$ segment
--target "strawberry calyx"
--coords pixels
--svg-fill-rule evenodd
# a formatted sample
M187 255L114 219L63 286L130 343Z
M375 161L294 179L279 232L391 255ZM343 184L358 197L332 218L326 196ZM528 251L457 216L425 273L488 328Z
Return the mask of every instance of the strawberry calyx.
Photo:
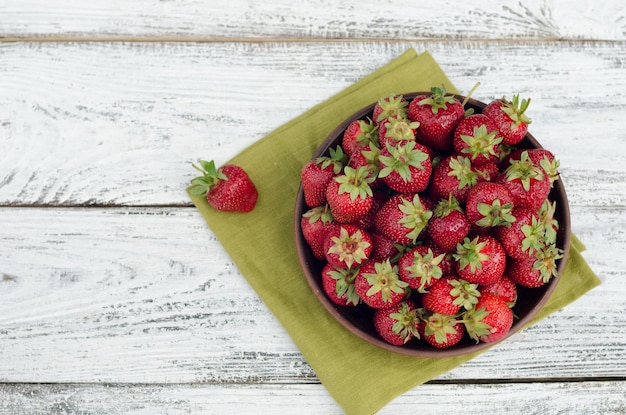
M355 169L347 165L344 169L344 174L335 177L334 180L338 182L340 185L338 190L339 194L345 193L349 193L352 202L358 198L364 199L367 197L373 197L373 193L370 185L375 179L375 177L371 175L369 166L361 166Z
M411 181L411 175L410 166L424 171L423 162L427 160L429 156L425 152L415 148L417 143L413 141L402 142L395 146L387 143L386 147L390 155L389 156L381 155L379 157L380 162L386 166L380 170L378 177L383 178L395 171L399 174L402 179L406 182Z
M472 168L471 162L468 157L461 156L457 156L450 159L449 166L451 170L448 174L448 176L455 177L459 180L458 188L459 190L465 187L472 187L478 182L479 174L477 171Z
M434 211L434 215L437 217L442 218L446 217L452 213L453 211L457 211L461 213L464 213L457 199L453 195L452 193L449 193L448 199L443 199L439 201L435 207Z
M387 118L406 118L408 111L408 102L404 99L403 95L392 94L390 96L380 99L377 103L381 110L381 111L376 117L374 121L378 123L381 122Z
M362 232L358 230L351 234L349 232L343 225L340 230L339 236L331 236L331 244L328 250L328 254L335 254L339 256L339 261L344 262L349 269L355 264L362 264L367 258L366 249L372 245L363 236Z
M212 187L216 185L221 181L229 180L228 178L223 172L221 168L216 168L214 161L199 160L200 167L192 163L193 168L202 173L202 175L191 180L190 194L191 193L198 196L206 196Z
M472 241L466 236L463 241L457 245L457 252L453 254L453 258L458 261L460 269L464 269L469 265L471 272L475 272L478 269L482 269L482 263L489 260L489 256L481 251L487 246L487 241L479 242L479 236L477 236Z
M360 132L356 138L357 144L361 146L366 145L370 143L378 143L378 132L379 126L372 121L371 118L367 117L366 120L358 120Z
M415 194L412 200L407 200L406 198L402 198L402 203L398 205L399 210L405 215L397 222L401 225L410 230L405 236L410 239L415 243L415 242L420 234L426 227L432 215L432 211L424 207L418 194Z
M362 301L356 292L354 284L358 271L358 270L350 268L334 268L327 274L336 281L336 292L337 298L346 298L347 304L357 305Z
M478 285L470 283L462 279L451 279L447 282L453 287L450 291L450 295L455 298L452 304L458 306L462 307L466 310L472 310L478 301L478 297L480 297L480 293L478 290Z
M512 101L509 101L503 97L500 101L500 107L503 112L508 115L513 122L511 125L511 130L516 128L523 123L524 124L530 124L531 120L525 113L530 104L531 98L520 100L519 93L513 96Z
M533 214L531 221L531 224L524 225L520 228L524 236L521 247L523 252L527 252L531 254L543 248L546 243L546 225Z
M484 227L506 226L510 227L511 223L515 222L516 218L512 215L513 207L512 203L506 203L502 206L500 199L495 199L491 204L485 203L479 203L477 206L478 211L483 217L476 222L477 225Z
M479 309L474 308L464 313L463 318L459 321L464 324L467 332L470 337L478 343L481 336L487 336L492 334L493 327L483 321L490 313L483 307Z
M505 169L505 176L507 181L519 180L521 183L525 191L530 191L531 181L536 180L540 181L544 179L544 170L540 167L534 164L530 158L527 151L524 151L519 160L513 159L510 161L510 165Z
M556 201L552 202L546 199L543 203L538 212L539 219L543 225L544 231L544 243L548 245L549 244L556 244L557 238L557 232L559 228L559 223L554 217L556 210Z
M469 154L472 160L482 155L487 157L492 156L497 157L496 148L502 141L502 137L498 136L496 131L489 132L486 125L482 124L481 125L474 127L472 135L460 135L461 140L466 143L467 146L461 150L462 153Z
M344 153L342 147L338 145L335 149L329 147L329 156L321 156L315 159L315 163L321 167L322 169L326 169L327 167L332 165L333 167L334 174L340 174L347 162L347 157Z
M541 280L546 283L553 277L558 276L558 269L556 263L557 260L563 258L563 250L553 245L550 245L537 251L535 255L536 260L533 264L533 269L539 271Z
M301 216L308 218L309 223L313 224L318 221L320 221L325 224L330 223L334 221L331 211L328 204L323 205L325 206L321 206L315 207L310 209Z
M382 301L387 303L392 302L392 293L402 294L409 285L398 277L398 265L392 265L389 259L374 263L375 273L364 273L363 276L371 286L365 294L370 297L380 293Z
M401 117L389 117L385 122L384 127L386 128L385 132L385 136L394 140L399 141L415 140L415 131L420 125L420 123L416 121L412 122L407 118Z
M419 101L417 105L429 105L431 108L433 114L438 114L440 109L447 109L448 104L453 104L457 101L455 97L447 94L443 85L440 87L432 87L430 96Z
M554 182L559 179L559 172L560 162L556 158L551 161L546 155L539 162L539 166L545 171L549 178L551 186L553 186Z
M445 253L435 256L432 250L429 248L427 252L423 254L416 250L414 252L414 257L411 265L406 268L409 271L408 278L420 278L420 287L418 287L418 292L424 292L426 287L432 285L432 279L441 279L443 272L440 265L445 256Z
M454 335L458 334L455 327L458 322L453 316L432 312L423 311L421 317L421 318L424 323L424 336L434 336L437 343L442 344L446 343L449 335Z
M398 311L389 315L389 317L396 321L392 326L392 331L403 339L405 343L414 337L419 339L420 335L418 331L418 323L419 321L417 311L416 309L412 308L404 301L400 303Z

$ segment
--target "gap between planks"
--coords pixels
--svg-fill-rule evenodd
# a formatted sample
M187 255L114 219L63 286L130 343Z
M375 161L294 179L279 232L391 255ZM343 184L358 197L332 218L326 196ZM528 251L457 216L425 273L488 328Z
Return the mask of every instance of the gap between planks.
M368 37L354 38L332 37L327 38L319 37L215 37L189 36L98 36L88 37L75 36L41 35L43 36L5 37L0 36L0 43L131 43L271 43L405 43L409 42L414 43L509 43L513 44L530 43L556 43L554 42L577 44L585 43L592 44L613 44L626 43L626 41L607 39L571 38L555 37L525 37L503 38L480 38L476 37L460 38L438 38L434 37L412 38L400 38Z
M526 378L467 379L436 379L425 382L424 384L435 385L492 385L515 384L528 384L577 383L593 382L600 383L614 383L626 382L626 376L620 377L605 377L582 377ZM184 386L219 385L229 384L234 385L256 385L260 383L254 381L242 382L210 382L174 382L170 383L162 382L156 382L152 383L146 382L59 382L27 382L13 381L11 382L0 382L0 387L8 385L15 386L79 386L83 387L87 386L110 387L116 388L121 387L161 387ZM263 384L280 385L289 386L295 384L292 382L263 382ZM301 381L297 384L322 384L318 379L314 378L309 381Z

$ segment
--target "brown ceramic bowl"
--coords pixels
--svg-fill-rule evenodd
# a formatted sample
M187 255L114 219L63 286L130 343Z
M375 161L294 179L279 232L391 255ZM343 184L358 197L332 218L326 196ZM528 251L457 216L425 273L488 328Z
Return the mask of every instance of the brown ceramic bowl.
M416 357L451 357L479 351L491 347L494 343L476 343L467 336L457 345L443 349L437 349L420 340L413 340L402 346L396 346L386 342L377 333L372 323L373 309L363 305L352 307L341 307L334 304L326 295L322 287L321 273L324 263L316 259L304 238L300 227L301 215L308 209L304 202L302 187L299 188L295 208L295 240L300 263L312 291L329 313L348 330L365 341L388 351ZM557 180L548 198L558 204L555 216L559 223L557 246L563 250L563 258L558 261L558 275L541 287L529 289L518 286L518 299L513 311L517 317L505 339L524 328L533 318L543 306L555 289L565 266L570 244L570 216L567 196L561 180ZM334 148L341 143L343 132L353 120L371 117L375 103L356 112L335 128L311 157L315 158L327 154L330 147ZM529 132L522 142L514 146L518 148L543 148L540 144ZM477 114L486 104L470 98L464 108L473 108ZM420 94L430 94L429 91L403 94L409 100ZM455 95L462 102L466 97Z

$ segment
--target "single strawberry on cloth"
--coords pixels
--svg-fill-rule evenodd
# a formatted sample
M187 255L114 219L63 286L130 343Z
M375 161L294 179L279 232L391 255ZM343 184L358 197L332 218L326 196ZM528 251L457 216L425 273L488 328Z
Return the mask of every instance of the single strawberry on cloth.
M427 52L420 54L410 49L386 65L266 136L228 162L244 167L258 188L259 196L255 210L246 214L221 212L211 208L203 197L189 195L212 231L229 254L241 273L284 327L328 391L347 414L373 414L399 395L473 358L476 354L447 358L415 358L389 352L365 342L341 326L321 305L308 285L299 264L294 237L294 205L300 181L300 171L324 139L338 124L357 110L391 93L400 93L430 89L434 85L444 85L448 92L457 92L433 58ZM553 295L536 317L535 322L575 300L600 283L580 254L584 246L573 236L572 243L565 271Z

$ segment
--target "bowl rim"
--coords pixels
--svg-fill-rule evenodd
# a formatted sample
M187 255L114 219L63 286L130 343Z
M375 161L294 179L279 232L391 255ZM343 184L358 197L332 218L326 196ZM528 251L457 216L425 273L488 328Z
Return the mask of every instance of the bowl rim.
M335 320L350 332L368 343L388 351L412 357L438 358L459 356L484 350L500 343L527 327L552 295L564 271L568 256L571 242L571 228L569 204L566 192L560 176L550 193L552 202L556 200L558 216L565 220L559 220L558 240L562 241L563 257L559 261L557 266L558 274L543 286L529 290L544 290L543 296L532 305L524 316L515 319L511 328L505 336L497 342L489 343L484 342L459 344L445 349L438 349L421 342L419 347L411 347L411 343L400 346L390 344L377 335L368 332L357 326L345 315L346 309L333 303L323 290L320 275L314 275L311 261L321 262L312 257L312 251L305 241L302 233L301 224L302 214L307 210L301 182L298 189L294 211L295 238L297 254L301 268L313 293ZM331 131L316 150L311 159L322 156L335 141L341 138L342 133L353 120L362 119L372 113L376 101L360 109L347 118ZM523 141L523 148L544 148L529 131ZM472 98L468 98L465 105L466 110L469 107L482 110L487 104ZM399 94L410 100L419 95L430 95L431 91L419 91ZM457 94L446 94L453 96L461 102L465 100L465 96Z

